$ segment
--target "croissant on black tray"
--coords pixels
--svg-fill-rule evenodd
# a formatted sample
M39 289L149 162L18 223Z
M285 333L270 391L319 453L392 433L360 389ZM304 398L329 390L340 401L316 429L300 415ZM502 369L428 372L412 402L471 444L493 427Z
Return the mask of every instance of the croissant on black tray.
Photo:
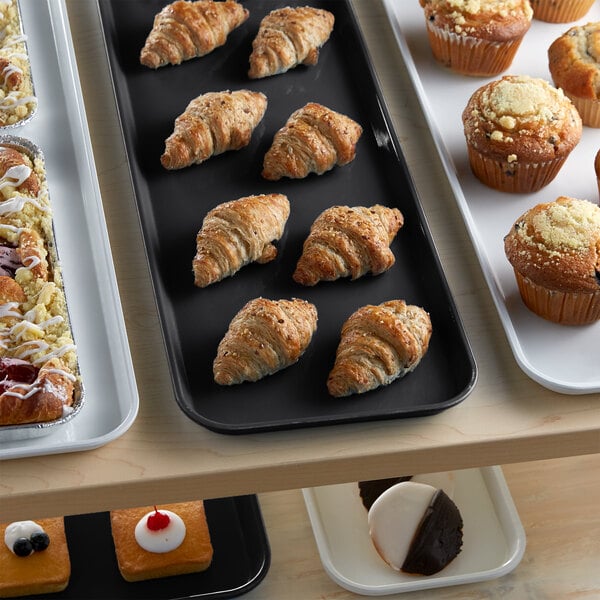
M311 102L293 112L283 127L276 132L271 146L264 157L262 175L265 179L275 181L283 177L294 178L303 178L312 173L320 175L338 166L346 165L355 159L356 145L362 133L362 127L349 117L317 103Z
M179 169L201 163L213 156L232 150L238 150L248 145L254 130L263 117L267 107L267 98L263 93L247 90L208 92L193 99L187 106L183 113L176 118L173 133L165 140L165 149L160 162L168 170Z
M329 392L332 396L339 397L363 393L391 383L415 369L427 351L432 331L431 321L428 313L421 307L407 304L404 300L391 300L378 305L369 305L361 307L350 316L343 325L334 365L328 377L327 386Z
M321 281L330 281L349 276L354 280L370 272L375 276L389 269L395 263L395 258L389 246L403 223L403 214L396 208L389 208L382 205L375 205L371 207L362 207L334 206L321 213L313 223L308 236L304 243L302 254L297 264L293 277L296 282L310 287Z
M288 7L273 10L261 20L258 32L253 42L248 75L251 79L262 78L283 73L301 64L308 65L314 65L318 63L319 50L329 38L334 25L334 15L328 11L307 6L294 8Z
M235 385L246 381L253 382L287 367L297 362L308 346L317 327L317 310L314 304L301 299L281 300L272 300L264 298L257 298L248 302L233 318L225 335L219 345L213 367L214 381L221 385Z
M170 64L175 65L192 58L204 56L225 43L230 32L247 20L250 12L235 0L220 1L206 0L187 1L178 0L166 6L156 15L150 32L140 53L140 63L154 69Z
M277 254L277 249L272 242L281 238L290 212L290 206L287 197L282 194L265 194L246 197L220 204L207 213L197 237L197 250L193 262L193 268L195 285L203 288L235 273L244 266L252 262L265 263L274 260Z

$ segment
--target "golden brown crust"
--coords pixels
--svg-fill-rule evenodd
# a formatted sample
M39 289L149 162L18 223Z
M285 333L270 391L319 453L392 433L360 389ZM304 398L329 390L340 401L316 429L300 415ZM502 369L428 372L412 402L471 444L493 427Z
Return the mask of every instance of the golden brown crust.
M478 3L467 0L421 0L426 20L433 26L454 34L479 38L493 42L504 42L522 38L530 28L532 16L532 11L528 0L482 0Z
M301 285L311 286L321 281L330 281L344 277L350 277L354 280L370 272L377 275L389 269L395 263L395 258L389 246L403 223L403 214L398 210L379 205L368 207L335 206L326 210L317 217L303 246L303 251L292 278Z
M152 29L147 38L140 54L140 63L154 69L170 64L176 65L186 60L206 55L226 42L228 34L247 20L249 13L242 5L233 0L218 2L210 0L199 0L195 1L177 0L163 8L155 17Z
M69 554L64 526L64 518L37 519L35 522L43 528L50 538L50 544L46 550L34 553L27 557L17 557L8 548L4 542L4 534L6 527L11 523L4 523L0 525L0 592L0 597L4 598L55 593L63 590L68 586L71 570Z
M467 144L488 157L509 163L539 163L567 156L581 139L582 131L581 118L569 99L564 94L543 80L524 76L508 75L479 87L469 99L462 116Z
M192 263L196 286L205 287L235 273L244 266L252 262L266 263L276 258L277 250L272 242L281 239L290 211L288 198L282 193L250 196L221 204L211 210L205 217L196 239L197 251Z
M388 384L414 370L428 349L432 328L428 313L418 306L408 305L402 300L392 300L376 306L372 305L363 306L351 315L343 325L334 365L327 380L328 391L332 396L339 397L363 393Z
M573 27L555 40L548 49L549 69L556 86L562 88L567 95L590 100L597 100L600 96L600 23L589 23L584 25Z
M588 201L564 197L559 197L555 202L538 204L518 218L504 240L504 247L507 258L516 271L536 284L552 290L567 292L600 293L600 208Z
M73 399L75 378L64 364L57 358L51 358L40 369L34 383L16 383L0 394L0 425L12 425L52 421L63 417L65 408L73 405Z
M161 164L167 169L178 169L203 162L212 156L231 150L237 150L248 145L254 130L263 117L267 107L267 98L263 93L246 90L210 92L197 97L190 102L183 113L176 118L173 132L166 140L164 153L161 157Z
M31 163L24 154L13 148L3 145L0 149L0 177L5 177L8 170L12 167L24 166L31 168ZM32 168L30 175L19 185L15 189L20 193L35 197L40 193L40 180Z
M213 367L214 381L221 385L231 385L249 381L256 381L296 363L308 346L317 327L317 311L314 305L301 299L283 300L271 300L263 298L257 298L248 302L233 318L225 335L219 345Z
M322 174L336 166L342 166L352 161L356 153L356 145L362 133L362 127L349 117L317 103L311 102L292 113L286 123L275 135L271 146L264 157L262 176L268 180L278 180L283 177L296 178L304 178L310 173Z
M314 65L318 62L319 50L328 40L334 25L334 15L326 10L305 6L296 8L286 7L274 10L262 19L257 35L253 41L248 76L253 79L266 77L282 73L301 64L308 65Z
M146 550L137 544L135 537L135 527L142 517L153 510L152 506L115 510L110 512L111 528L119 569L125 581L137 581L204 571L211 565L213 550L203 502L199 501L188 502L160 505L158 509L169 510L182 518L186 527L186 534L182 544L177 548L167 553L154 553Z

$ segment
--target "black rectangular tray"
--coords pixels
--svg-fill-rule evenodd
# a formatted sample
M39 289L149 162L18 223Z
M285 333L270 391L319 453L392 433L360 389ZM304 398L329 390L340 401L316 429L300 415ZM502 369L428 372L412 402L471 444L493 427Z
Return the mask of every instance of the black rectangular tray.
M105 40L145 245L177 401L184 413L209 429L223 433L243 433L433 414L459 403L469 394L476 380L476 366L385 105L352 9L343 0L316 0L310 4L332 11L336 20L332 36L322 49L318 64L260 80L249 80L247 73L251 44L263 16L278 6L305 4L301 1L247 0L251 18L230 34L226 44L206 56L154 71L139 64L139 53L157 12L166 4L165 0L98 0ZM337 400L328 395L325 383L334 358L342 323L358 307L397 298L424 307L431 315L433 331L429 352L415 371L394 384L362 395ZM391 246L397 262L386 274L354 281L340 280L306 288L294 283L291 277L309 227L318 214L334 204L369 205L378 203L401 208L406 222ZM260 296L274 299L300 297L315 303L319 313L318 329L308 349L298 363L259 382L221 387L213 382L212 365L218 344L234 315L248 300ZM276 261L246 266L234 276L203 289L194 286L191 264L195 251L195 238L206 212L218 204L247 195L274 192L287 194L292 208ZM264 92L269 105L247 148L213 157L201 164L169 173L158 162L175 120L191 99L205 92L247 88ZM357 120L364 127L354 162L320 176L312 175L302 180L265 181L261 176L262 159L276 132L294 110L313 100Z
M213 560L209 568L203 572L137 582L126 582L119 573L111 532L109 512L103 512L65 517L65 527L71 563L71 575L69 584L63 592L31 596L32 599L72 600L137 600L181 600L189 598L220 599L237 597L256 587L264 578L270 566L270 549L257 497L252 495L205 500L205 510L213 547Z

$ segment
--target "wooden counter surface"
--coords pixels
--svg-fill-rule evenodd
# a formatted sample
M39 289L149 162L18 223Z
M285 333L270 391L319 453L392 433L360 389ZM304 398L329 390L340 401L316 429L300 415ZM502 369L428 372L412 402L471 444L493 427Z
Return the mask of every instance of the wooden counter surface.
M281 490L385 476L401 472L425 472L589 454L600 452L600 394L569 396L551 392L528 378L518 367L511 352L410 83L383 8L377 0L356 0L357 12L396 127L418 189L444 267L478 363L479 379L474 391L462 404L431 417L241 436L215 434L190 421L178 410L173 396L119 128L95 2L91 0L67 0L89 124L141 401L139 416L129 431L104 447L83 452L0 462L0 501L5 519L80 513L145 503L150 494L158 502Z

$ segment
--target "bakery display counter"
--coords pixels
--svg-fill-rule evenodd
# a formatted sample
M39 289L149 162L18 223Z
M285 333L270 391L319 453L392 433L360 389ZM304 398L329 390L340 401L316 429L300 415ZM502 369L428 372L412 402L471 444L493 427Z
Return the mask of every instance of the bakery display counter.
M156 310L104 48L96 1L70 0L67 6L96 164L140 400L138 418L123 435L95 449L5 460L0 463L0 503L4 520L97 512L112 508L146 504L150 495L158 503L185 500L193 497L216 498L377 478L408 472L430 472L587 454L600 452L600 394L562 395L533 382L516 364L425 121L384 10L378 2L357 0L353 3L396 130L408 162L439 255L478 366L478 380L471 394L462 403L431 416L238 435L215 434L184 416L175 402Z

